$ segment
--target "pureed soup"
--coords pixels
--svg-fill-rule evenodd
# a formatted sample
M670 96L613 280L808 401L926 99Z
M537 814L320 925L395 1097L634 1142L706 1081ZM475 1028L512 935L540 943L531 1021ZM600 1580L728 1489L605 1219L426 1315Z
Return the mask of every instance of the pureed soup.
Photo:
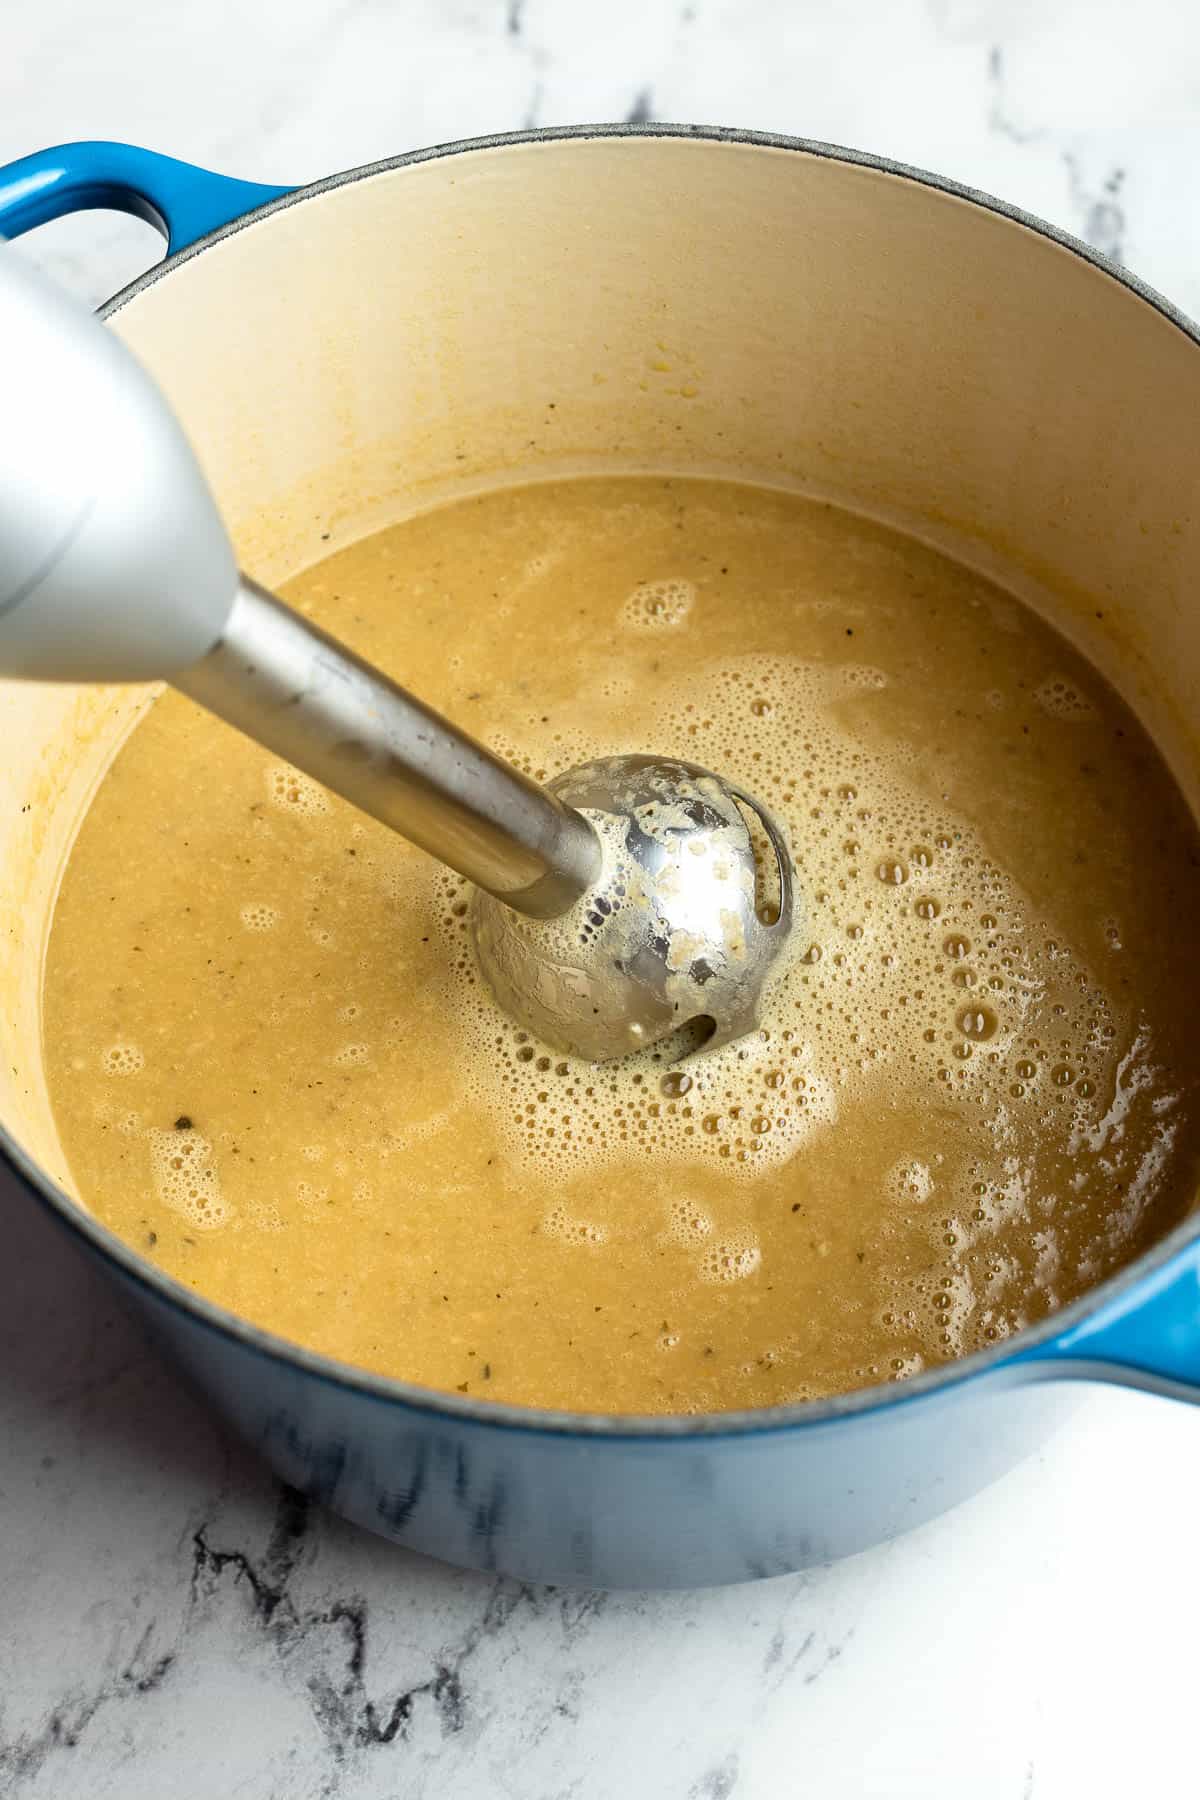
M541 780L595 755L643 750L697 760L750 789L783 821L797 864L797 932L757 1035L670 1068L650 1055L600 1067L547 1051L500 1014L474 971L466 929L467 888L425 856L173 693L159 699L115 760L79 831L56 907L45 975L45 1045L55 1115L80 1197L141 1253L190 1287L284 1336L348 1362L447 1390L556 1408L657 1412L754 1407L898 1378L1008 1336L1133 1258L1188 1210L1200 1160L1197 966L1178 933L1200 904L1200 843L1180 795L1142 728L1095 671L1031 613L977 575L873 523L779 492L705 480L575 480L495 492L434 510L331 557L290 584L290 601Z

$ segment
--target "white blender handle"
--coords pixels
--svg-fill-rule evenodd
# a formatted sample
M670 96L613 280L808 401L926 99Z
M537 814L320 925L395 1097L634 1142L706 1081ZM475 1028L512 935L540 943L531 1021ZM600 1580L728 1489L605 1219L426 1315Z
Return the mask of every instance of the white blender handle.
M0 674L46 680L125 682L161 678L430 852L503 904L475 912L475 950L498 1000L548 1042L600 1061L704 1020L713 1043L739 1036L757 1022L760 991L792 923L791 865L783 839L750 798L691 764L639 756L605 758L573 773L573 804L529 779L237 570L232 548L194 456L157 389L114 335L0 246ZM757 867L745 809L759 813L778 865L780 906L773 924L754 911ZM614 900L599 891L611 878L588 810L625 822L625 852L634 862L613 864ZM538 921L563 915L578 904L587 925L545 938L512 924L509 908ZM645 824L652 812L687 821L664 829L691 837L689 856Z
M238 571L233 550L195 456L158 389L125 347L90 314L0 244L0 676L70 682L134 682L162 679L418 844L509 905L538 918L563 913L594 880L601 860L598 840L586 820Z
M125 346L86 309L0 243L0 675L56 681L133 682L167 678L204 655L220 639L238 591L238 572L232 547L194 453L158 390Z

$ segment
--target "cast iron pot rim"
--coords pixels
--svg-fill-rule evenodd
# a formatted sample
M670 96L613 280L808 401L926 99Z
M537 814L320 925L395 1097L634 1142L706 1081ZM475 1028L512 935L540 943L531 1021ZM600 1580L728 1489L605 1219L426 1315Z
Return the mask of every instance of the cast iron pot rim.
M445 1393L352 1366L288 1341L194 1293L158 1269L65 1194L0 1124L0 1154L27 1189L123 1276L191 1316L202 1327L289 1368L372 1399L482 1427L502 1427L540 1435L672 1442L723 1437L744 1438L782 1430L823 1425L928 1399L987 1371L1014 1381L1037 1378L1040 1366L1030 1353L1049 1344L1134 1289L1200 1236L1200 1217L1181 1223L1136 1261L1037 1324L996 1345L909 1378L824 1399L704 1415L611 1415L548 1410ZM984 192L893 160L822 142L735 128L665 124L563 126L491 135L424 148L322 178L258 207L154 266L99 309L106 320L192 257L272 214L354 182L432 160L500 148L571 140L677 138L800 153L911 181L1000 216L1075 255L1147 304L1199 346L1200 330L1161 295L1075 237Z

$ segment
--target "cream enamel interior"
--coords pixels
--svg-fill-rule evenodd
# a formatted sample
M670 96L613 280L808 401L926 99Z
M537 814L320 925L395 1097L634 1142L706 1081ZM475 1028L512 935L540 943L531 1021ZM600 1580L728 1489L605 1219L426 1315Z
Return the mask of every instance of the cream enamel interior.
M696 138L582 138L491 146L389 169L312 195L218 242L133 298L112 322L159 379L193 437L249 572L274 584L329 550L469 486L569 472L659 469L730 474L813 492L896 523L984 568L1049 616L1111 677L1160 742L1193 804L1197 793L1200 645L1189 592L1200 549L1200 353L1179 326L1081 257L1019 223L907 177L802 151ZM151 694L146 690L45 689L0 682L4 794L0 832L8 915L0 943L0 1117L32 1157L67 1186L38 1054L41 964L54 894L71 837L101 773Z

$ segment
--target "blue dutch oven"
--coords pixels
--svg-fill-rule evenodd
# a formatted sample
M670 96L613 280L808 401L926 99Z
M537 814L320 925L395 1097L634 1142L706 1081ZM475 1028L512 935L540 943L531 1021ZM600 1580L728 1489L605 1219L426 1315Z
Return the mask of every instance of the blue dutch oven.
M1200 556L1200 359L1195 328L1155 295L1052 228L948 182L848 151L751 134L651 127L553 132L446 145L293 190L242 183L119 143L68 144L0 169L0 233L14 236L78 208L118 208L154 222L167 240L168 258L103 309L168 391L199 449L246 565L269 583L429 500L498 480L636 468L725 473L797 486L895 522L996 574L1083 646L1149 723L1191 797L1199 788L1200 632L1191 590ZM2 1151L22 1185L107 1272L197 1384L285 1479L374 1531L452 1562L574 1584L660 1586L737 1582L839 1557L906 1530L988 1483L1044 1439L1080 1378L1200 1397L1200 1220L1188 1218L1131 1267L1004 1344L911 1379L823 1402L699 1418L557 1415L434 1392L333 1363L225 1312L162 1275L73 1199L40 1072L38 985L56 878L90 791L148 696L0 685L4 762L0 849L5 913L19 924L0 949Z

